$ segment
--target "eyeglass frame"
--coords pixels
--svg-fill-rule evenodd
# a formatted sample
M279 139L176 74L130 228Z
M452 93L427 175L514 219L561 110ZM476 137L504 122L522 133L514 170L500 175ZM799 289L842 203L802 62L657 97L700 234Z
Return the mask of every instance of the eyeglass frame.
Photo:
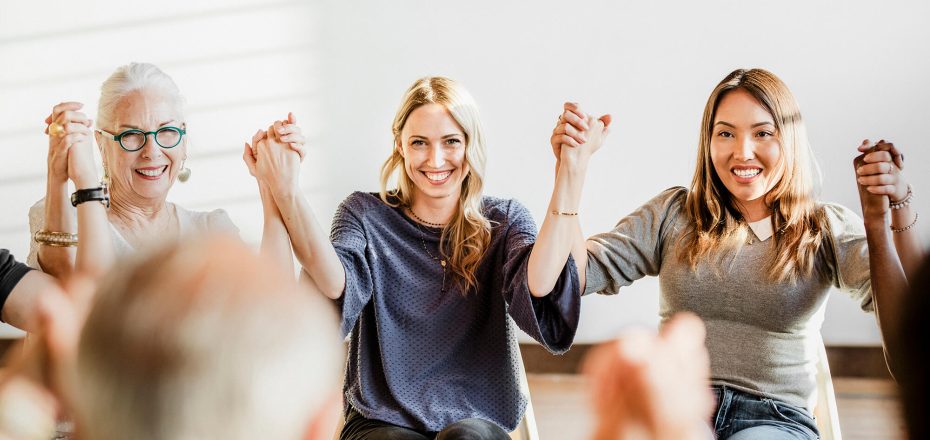
M149 135L152 135L153 139L158 146L163 149L171 149L176 147L181 144L186 133L186 128L171 126L165 126L153 131L146 131L139 129L128 129L116 134L107 131L99 128L95 130L96 132L107 135L112 137L112 140L116 141L124 151L131 152L135 152L141 150L146 144ZM174 145L169 147L166 147L159 143L157 139L157 133L166 129L176 131L180 134L178 142ZM138 133L143 134L143 143L136 149L129 149L124 146L122 142L122 138L129 133Z

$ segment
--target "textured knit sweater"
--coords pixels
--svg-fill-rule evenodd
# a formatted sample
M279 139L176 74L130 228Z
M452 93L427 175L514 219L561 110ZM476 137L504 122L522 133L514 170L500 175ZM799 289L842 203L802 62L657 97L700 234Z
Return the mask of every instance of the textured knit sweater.
M818 252L813 272L796 283L771 281L767 274L775 260L775 237L760 241L749 229L750 240L739 248L706 258L694 270L679 258L689 224L683 208L687 195L687 189L677 187L665 191L620 221L612 231L593 236L587 240L588 258L585 292L611 294L645 276L658 276L660 281L660 314L663 322L677 312L690 311L703 318L707 328L707 346L710 354L712 382L810 409L815 389L815 371L821 327L828 292L832 286L851 295L865 311L873 311L867 247L862 220L849 209L833 204L821 204L829 220L829 237Z
M402 210L385 204L376 194L355 192L342 203L335 215L330 237L346 271L346 286L340 301L343 335L351 335L344 389L346 403L363 416L422 431L437 432L452 423L469 417L489 420L509 431L515 428L523 415L527 398L519 389L519 351L514 323L553 352L562 353L570 347L577 327L580 307L579 282L574 262L569 258L553 291L543 298L532 298L527 286L527 264L537 229L528 211L516 201L484 197L483 212L492 223L491 243L476 273L478 288L464 294L455 284L448 266L444 276L439 249L440 230L420 225L406 216Z

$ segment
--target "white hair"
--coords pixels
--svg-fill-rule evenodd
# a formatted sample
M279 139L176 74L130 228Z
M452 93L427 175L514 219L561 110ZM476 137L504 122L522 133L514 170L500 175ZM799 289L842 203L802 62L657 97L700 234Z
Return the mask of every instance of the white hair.
M265 261L241 243L226 239L197 242L166 248L141 261L118 269L98 293L81 336L78 360L77 418L79 432L93 440L137 439L144 440L221 438L227 440L249 439L298 440L304 436L314 417L338 391L344 358L332 303L298 288L292 277Z
M183 120L184 99L174 80L155 65L148 63L140 63L134 62L117 68L115 72L102 84L100 97L98 105L97 121L98 127L110 128L115 118L115 110L118 103L125 96L135 91L144 90L156 91L172 101Z

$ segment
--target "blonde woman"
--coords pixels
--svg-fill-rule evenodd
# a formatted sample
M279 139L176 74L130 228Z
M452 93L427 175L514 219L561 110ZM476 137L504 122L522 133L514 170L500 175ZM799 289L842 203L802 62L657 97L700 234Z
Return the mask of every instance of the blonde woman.
M344 386L346 420L341 439L506 438L521 420L528 398L519 391L519 352L513 322L553 352L562 353L571 345L578 321L581 289L575 264L566 252L554 272L532 262L537 228L528 211L516 201L482 195L486 148L476 104L461 85L441 76L418 79L407 92L393 122L394 145L382 169L380 192L351 194L337 210L329 239L314 219L309 203L297 192L297 154L289 151L278 137L293 132L292 124L277 123L245 150L245 159L262 188L270 188L273 222L279 212L304 271L324 295L339 302L343 335L349 335L349 357ZM599 144L604 131L602 122L600 136L591 135L590 144ZM388 183L396 176L396 188Z
M912 194L901 172L903 157L892 144L863 142L857 172L865 221L845 207L816 200L814 166L799 108L785 84L769 71L756 69L732 71L713 91L704 110L695 175L689 189L679 187L668 189L620 221L613 230L587 239L587 256L575 260L586 269L585 293L615 294L623 287L647 275L660 277L662 321L683 310L695 313L706 322L712 387L718 402L712 425L719 439L817 438L817 429L809 411L815 389L814 364L828 289L834 286L854 297L866 312L874 312L880 325L889 357L896 356L893 333L899 314L898 294L906 283L904 269L917 267L922 252L913 225L918 217L909 204ZM556 137L566 133L582 135L586 132L570 120L559 124L554 131L553 148L562 155L576 147L561 145ZM575 106L565 111L584 113Z

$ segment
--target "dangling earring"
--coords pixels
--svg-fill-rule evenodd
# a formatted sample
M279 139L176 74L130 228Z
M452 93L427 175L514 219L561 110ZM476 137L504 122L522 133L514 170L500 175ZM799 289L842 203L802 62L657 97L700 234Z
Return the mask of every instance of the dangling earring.
M110 185L110 180L107 167L105 161L103 163L103 176L101 179L101 185L108 188Z
M182 164L182 167L178 175L178 180L182 183L186 182L190 179L191 173L191 172L190 168L186 167L186 158L185 160Z

